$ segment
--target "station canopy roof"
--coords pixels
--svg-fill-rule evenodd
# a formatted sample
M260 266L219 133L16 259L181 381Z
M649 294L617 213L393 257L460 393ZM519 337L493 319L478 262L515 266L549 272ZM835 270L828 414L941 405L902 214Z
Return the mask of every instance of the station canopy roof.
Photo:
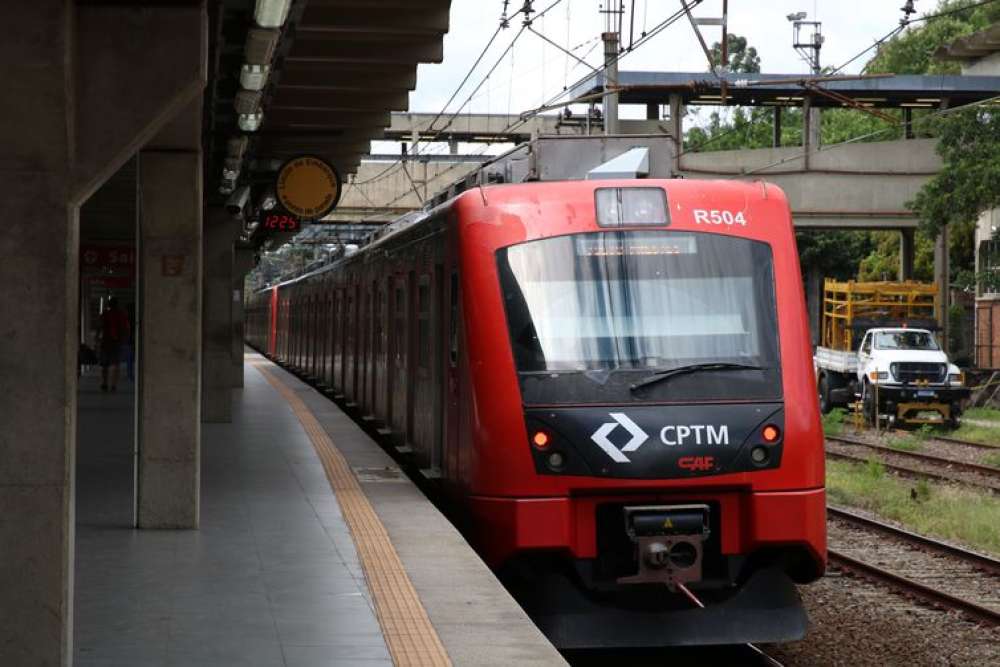
M942 105L952 107L985 100L997 96L1000 91L1000 76L922 75L879 75L818 78L806 74L728 73L724 75L727 84L727 104L750 106L801 106L807 96L814 107L841 107L854 105L866 107L893 108L936 108ZM686 105L720 105L722 97L721 80L710 72L639 72L625 71L618 74L619 102L623 104L667 104L672 94L679 94ZM601 91L605 83L605 74L597 73L570 90L570 99L592 96Z
M304 154L320 156L336 167L343 179L355 172L362 156L369 153L371 139L380 139L391 121L389 113L408 109L409 92L415 88L418 63L440 63L443 58L443 35L448 31L451 0L273 0L215 0L209 4L211 46L209 76L205 107L206 161L206 194L217 201L238 185L269 182L284 160ZM290 7L286 18L274 27L263 26L254 14L263 6Z

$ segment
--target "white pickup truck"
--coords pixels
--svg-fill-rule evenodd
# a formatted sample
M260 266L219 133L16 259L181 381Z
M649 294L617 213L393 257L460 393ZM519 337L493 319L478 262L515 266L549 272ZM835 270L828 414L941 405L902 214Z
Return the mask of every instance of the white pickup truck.
M886 327L869 329L865 332L857 352L818 347L814 359L821 408L824 413L838 406L845 406L859 396L865 418L872 424L882 416L891 424L896 422L956 424L961 412L961 400L969 396L969 389L963 386L963 377L959 368L950 362L929 330L923 329Z

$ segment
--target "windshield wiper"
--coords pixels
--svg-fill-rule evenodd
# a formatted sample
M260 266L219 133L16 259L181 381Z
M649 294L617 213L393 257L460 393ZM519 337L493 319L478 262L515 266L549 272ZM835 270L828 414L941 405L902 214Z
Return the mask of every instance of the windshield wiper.
M666 369L658 372L640 381L630 385L630 391L635 391L641 388L670 378L678 375L704 371L729 370L765 370L765 367L738 363L718 362L704 363L693 364Z

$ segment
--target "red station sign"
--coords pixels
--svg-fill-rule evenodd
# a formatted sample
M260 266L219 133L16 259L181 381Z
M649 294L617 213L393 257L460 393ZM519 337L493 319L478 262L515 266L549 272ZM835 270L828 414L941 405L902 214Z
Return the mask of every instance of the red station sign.
M80 261L82 270L132 270L136 263L136 256L135 247L128 245L106 245L84 244L80 248Z

